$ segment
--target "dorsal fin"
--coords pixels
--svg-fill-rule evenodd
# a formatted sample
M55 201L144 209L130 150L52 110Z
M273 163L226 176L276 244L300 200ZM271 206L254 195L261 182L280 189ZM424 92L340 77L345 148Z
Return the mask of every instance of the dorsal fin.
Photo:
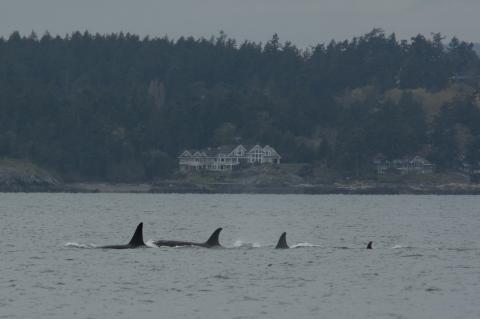
M373 243L371 240L367 245L366 249L372 249L372 245Z
M282 233L275 248L278 249L282 249L289 248L289 247L286 240L286 232L285 232L283 233Z
M143 240L143 222L139 223L133 236L128 245L135 247L140 246L144 246L145 244Z
M210 237L205 243L205 246L209 247L220 246L221 246L219 242L219 235L222 230L222 228L219 228L215 230Z

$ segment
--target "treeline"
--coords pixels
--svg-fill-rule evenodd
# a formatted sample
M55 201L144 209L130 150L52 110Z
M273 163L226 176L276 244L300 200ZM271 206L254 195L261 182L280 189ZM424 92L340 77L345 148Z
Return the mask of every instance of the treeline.
M102 35L76 32L64 37L32 34L27 37L15 32L7 39L0 38L0 156L26 159L55 170L68 179L141 180L168 176L176 168L176 157L182 149L234 143L263 143L276 147L285 161L319 163L342 172L360 174L367 169L373 156L382 154L390 159L422 152L442 169L454 168L461 159L476 165L480 159L480 118L476 77L480 72L480 61L471 44L452 38L447 45L439 33L429 38L419 35L408 41L401 41L377 28L369 33L351 40L321 44L303 51L288 42L281 42L276 34L265 44L251 42L237 43L222 33L210 39L181 38L177 39L140 37L126 33ZM452 98L440 101L438 107L430 108L414 93L421 89L428 95L452 89L452 81L463 80Z

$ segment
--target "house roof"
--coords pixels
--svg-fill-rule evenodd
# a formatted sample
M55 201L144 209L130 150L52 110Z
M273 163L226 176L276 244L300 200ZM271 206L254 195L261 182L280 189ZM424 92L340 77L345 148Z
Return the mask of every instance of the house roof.
M237 147L241 146L246 149L246 153L251 152L254 148L258 147L258 149L263 150L267 148L271 150L272 154L271 156L280 156L273 147L267 145L263 147L259 144L249 145L251 144L239 144L237 145L224 145L217 147L211 147L198 150L199 149L188 149L183 151L179 157L179 158L192 157L192 156L197 157L216 157L221 154L227 156L233 152Z
M270 157L281 157L276 150L272 147L268 145L264 145L266 146L262 149L265 151L265 150L269 150L271 153Z
M399 158L394 159L390 161L382 154L377 154L373 159L373 163L377 163L379 164L384 162L403 163L408 163L416 161L417 162L421 162L425 164L431 164L427 159L419 155L412 155L406 156Z
M262 148L259 144L254 144L256 145L249 145L249 147L246 147L247 151L247 153L251 153L254 149L258 149L263 150L263 146Z
M231 153L238 145L224 145L216 148L217 154L223 154L227 155Z

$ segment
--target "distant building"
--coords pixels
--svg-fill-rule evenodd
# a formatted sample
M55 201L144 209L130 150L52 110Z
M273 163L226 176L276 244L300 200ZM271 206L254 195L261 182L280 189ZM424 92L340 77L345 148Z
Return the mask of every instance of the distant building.
M476 164L472 165L464 161L462 161L457 169L461 172L469 176L471 182L476 184L480 184L480 161Z
M257 164L280 164L281 157L274 148L268 145L263 147L258 145L252 145L222 146L215 148L208 148L200 150L186 150L178 157L180 170L183 171L231 171L242 164L248 165Z
M381 156L377 156L373 162L379 175L384 175L388 172L403 174L424 174L433 173L434 166L427 160L421 156L405 157L401 159L395 159L391 161L387 160Z

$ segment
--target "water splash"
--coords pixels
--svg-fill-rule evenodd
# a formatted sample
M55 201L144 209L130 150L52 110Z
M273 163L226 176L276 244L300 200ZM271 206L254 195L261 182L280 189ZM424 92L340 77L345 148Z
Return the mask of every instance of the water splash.
M148 247L154 248L158 248L160 247L154 244L154 241L155 240L151 239L147 241L146 240L145 245Z
M96 248L97 246L93 244L83 244L75 242L68 242L66 243L65 243L64 247L85 248Z
M253 248L259 248L262 246L259 243L255 242L245 242L241 240L236 240L233 245L233 247L240 248L240 247Z
M317 245L306 242L302 242L304 243L300 243L290 246L290 248L294 248L311 247L320 247L320 245Z

